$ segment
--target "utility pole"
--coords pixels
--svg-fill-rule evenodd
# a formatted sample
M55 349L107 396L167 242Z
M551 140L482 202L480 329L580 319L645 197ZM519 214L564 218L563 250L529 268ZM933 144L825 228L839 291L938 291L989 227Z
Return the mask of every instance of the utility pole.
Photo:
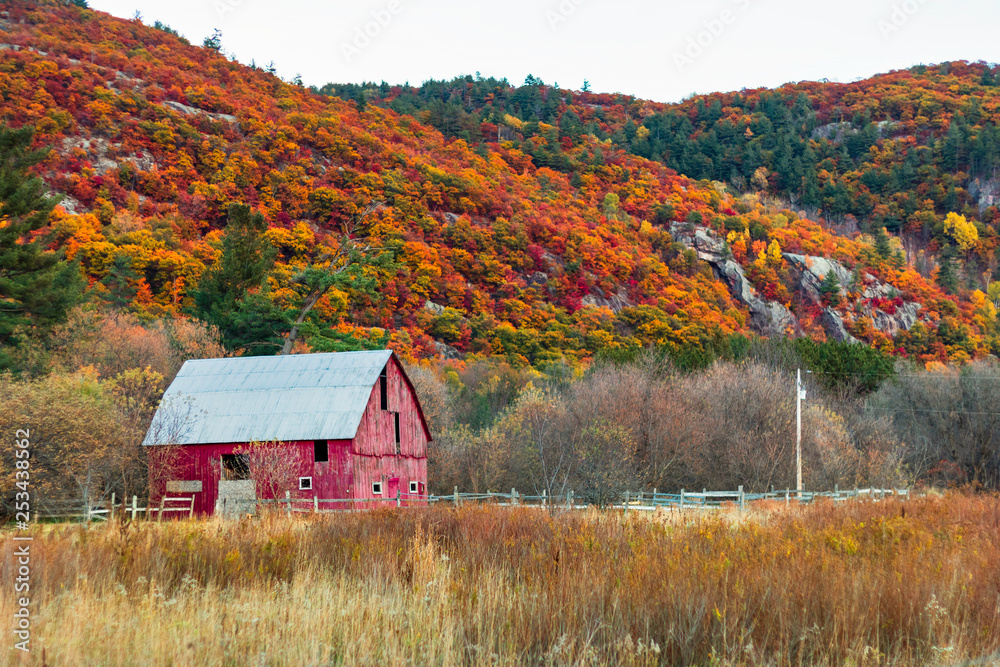
M803 489L801 449L802 432L801 413L801 403L805 398L805 390L802 383L801 374L801 369L797 369L796 408L796 487L800 499Z

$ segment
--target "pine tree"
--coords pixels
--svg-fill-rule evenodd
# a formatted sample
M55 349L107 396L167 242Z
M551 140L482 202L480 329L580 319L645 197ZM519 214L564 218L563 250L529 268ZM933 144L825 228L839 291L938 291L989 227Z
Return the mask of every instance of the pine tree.
M875 250L879 257L883 259L888 259L892 254L892 248L890 243L890 239L884 227L880 227L877 231L875 237Z
M831 270L826 273L818 289L819 293L827 306L836 307L840 304L841 298L840 292L841 286L835 271Z
M12 349L25 341L29 336L42 337L55 325L64 320L67 310L78 302L82 294L83 284L77 264L62 261L59 254L45 251L38 240L30 240L30 234L46 225L50 214L59 200L45 195L46 186L40 178L29 173L30 168L44 159L47 150L32 151L33 129L28 127L15 130L0 126L0 369L12 367Z
M194 305L193 314L220 329L223 343L228 349L247 349L256 354L275 354L281 347L281 339L289 325L283 310L274 304L267 290L266 279L275 262L277 251L264 236L268 226L263 214L251 212L250 206L233 204L229 210L229 217L220 258L203 276L193 294Z
M953 294L957 292L959 287L958 277L954 263L956 252L952 246L946 245L942 250L939 260L939 268L937 277L937 281L940 286L948 292Z

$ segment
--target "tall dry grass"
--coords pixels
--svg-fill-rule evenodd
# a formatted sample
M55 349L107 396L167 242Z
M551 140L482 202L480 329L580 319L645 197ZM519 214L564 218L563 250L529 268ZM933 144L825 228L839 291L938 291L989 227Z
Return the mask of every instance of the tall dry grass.
M950 664L991 656L1000 661L1000 505L996 496L954 495L901 502L830 504L753 512L745 519L687 514L664 521L634 513L570 513L554 516L533 509L477 508L386 511L289 520L281 516L230 523L211 521L35 529L32 563L34 652L23 662L56 665L339 665L367 664L880 665ZM3 558L0 580L11 589L12 563ZM5 590L0 615L11 618L14 596ZM21 664L17 654L4 648L0 662ZM3 536L7 553L13 548L9 533Z

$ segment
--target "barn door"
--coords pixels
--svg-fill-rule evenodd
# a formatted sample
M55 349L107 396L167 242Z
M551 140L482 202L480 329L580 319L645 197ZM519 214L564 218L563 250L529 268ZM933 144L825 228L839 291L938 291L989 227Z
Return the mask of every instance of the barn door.
M396 499L399 491L399 477L387 479L387 494L385 497L389 499Z

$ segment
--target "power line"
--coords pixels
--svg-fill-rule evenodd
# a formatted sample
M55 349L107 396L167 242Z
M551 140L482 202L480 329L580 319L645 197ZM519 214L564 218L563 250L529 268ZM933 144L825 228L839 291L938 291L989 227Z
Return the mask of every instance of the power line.
M870 411L894 413L935 413L961 415L990 415L1000 417L1000 412L987 412L973 411L951 410L937 410L915 409L908 409L904 408L900 409L882 408L867 406L862 409L865 411Z
M960 374L956 375L941 375L930 372L922 374L902 374L880 373L860 373L814 370L809 372L814 375L833 375L863 377L902 378L951 379L970 379L1000 381L1000 375L994 376L973 376Z

